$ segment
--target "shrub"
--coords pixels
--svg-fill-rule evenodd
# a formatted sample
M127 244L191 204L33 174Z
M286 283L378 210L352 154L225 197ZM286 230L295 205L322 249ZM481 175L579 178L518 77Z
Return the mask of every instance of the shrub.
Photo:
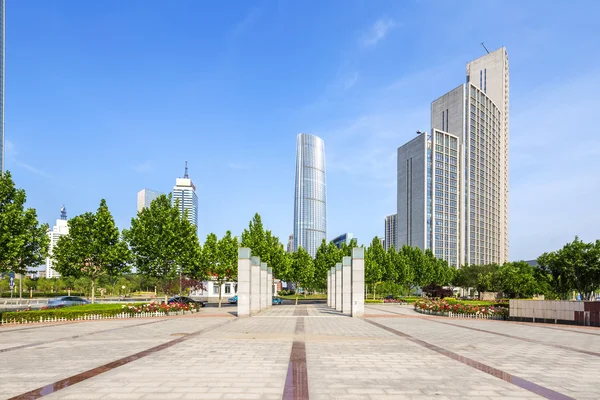
M14 312L6 312L0 313L0 318L2 321L19 323L26 322L39 322L41 318L43 320L55 318L69 320L75 320L84 316L95 315L106 317L115 316L124 313L130 315L145 313L163 312L168 315L175 312L197 310L199 306L176 303L172 304L160 304L156 303L142 304L138 303L125 305L119 304L96 304L68 307L54 308L42 310L32 310L28 309Z
M497 307L490 305L482 305L458 301L454 304L450 304L445 300L439 300L423 299L415 302L415 310L422 310L439 313L446 313L450 312L458 314L472 314L493 315L497 315L506 318L508 315L508 308L504 307Z

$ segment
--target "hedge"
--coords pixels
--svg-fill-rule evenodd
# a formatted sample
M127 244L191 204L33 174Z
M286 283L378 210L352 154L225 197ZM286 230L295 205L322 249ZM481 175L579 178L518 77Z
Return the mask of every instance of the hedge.
M92 305L87 305L41 310L19 311L7 311L0 313L0 320L16 320L13 322L33 322L38 321L42 318L64 318L70 320L87 315L92 314L106 316L111 316L123 313L122 304L90 304Z
M52 297L56 297L69 296L68 292L34 292L32 293L32 297L37 298ZM23 300L29 299L30 294L29 290L23 290ZM70 296L85 296L84 292L77 292L71 291ZM5 298L10 298L11 296L10 292L1 292L0 297ZM13 298L18 298L18 289L13 294Z
M153 303L137 303L128 305L118 304L93 304L50 309L41 310L11 311L0 313L0 321L6 321L11 323L38 322L42 320L57 318L57 319L74 320L92 315L104 317L110 317L119 315L124 313L129 315L144 314L151 314L157 312L167 314L178 313L189 309L181 309L182 306L174 304L168 305ZM187 305L182 307L191 307L198 310L198 306Z

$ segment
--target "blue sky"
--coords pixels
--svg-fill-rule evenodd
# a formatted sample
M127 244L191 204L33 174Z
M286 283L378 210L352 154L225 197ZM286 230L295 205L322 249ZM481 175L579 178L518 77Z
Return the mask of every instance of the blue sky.
M600 137L597 126L600 85L600 36L597 31L598 2L496 1L227 1L48 1L6 1L6 107L7 166L19 186L28 190L28 205L37 209L41 221L53 224L64 202L71 216L96 209L101 198L105 197L118 225L125 229L136 212L136 193L145 187L168 192L182 173L185 159L189 161L190 175L199 190L199 234L202 240L210 231L221 235L228 229L239 235L256 211L284 244L292 231L294 179L295 137L300 132L313 133L325 139L328 188L328 238L350 231L364 243L383 233L384 218L396 210L396 149L414 136L416 129L429 130L429 109L431 101L465 81L465 63L484 54L481 41L491 50L506 45L511 69L510 140L510 259L530 259L563 245L577 234L589 241L600 238Z

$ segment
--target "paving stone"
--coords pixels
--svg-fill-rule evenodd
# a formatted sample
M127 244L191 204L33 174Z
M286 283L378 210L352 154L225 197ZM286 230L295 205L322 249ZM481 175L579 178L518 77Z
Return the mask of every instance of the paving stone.
M166 319L162 321L134 320L115 320L40 326L26 329L0 327L0 398L9 398L179 338L186 334L212 328L207 331L46 396L50 399L217 399L282 399L293 341L304 341L310 399L332 400L481 399L536 399L540 397L533 393L368 322L372 321L433 345L577 399L600 399L600 388L597 384L597 374L600 369L600 357L585 352L600 352L600 329L559 328L495 321L456 319L424 316L416 313L409 307L396 305L369 305L365 307L366 320L350 318L323 305L275 306L251 318L239 319L231 318L232 306L193 317ZM303 320L304 332L296 333L296 323ZM12 350L13 346L30 346Z

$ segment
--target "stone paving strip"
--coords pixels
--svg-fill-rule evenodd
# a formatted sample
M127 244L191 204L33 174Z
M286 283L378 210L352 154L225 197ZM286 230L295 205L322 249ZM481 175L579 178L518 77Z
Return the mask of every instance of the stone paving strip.
M192 332L235 319L211 318L180 318L170 320L169 324L158 324L138 326L125 330L111 329L105 332L89 336L84 335L76 339L68 340L21 349L1 354L0 373L0 399L5 399L49 385L122 358L174 340L173 334L180 332ZM68 326L72 333L95 326L98 329L115 326L117 322L126 326L135 321L127 320L116 321L111 319L112 323L97 321L92 324L77 324ZM10 333L1 334L1 342L8 341L21 332ZM53 332L49 332L49 336L56 335L60 332L64 335L65 331L58 331L52 326ZM38 331L43 336L45 331Z
M349 318L343 319L310 319L306 320L306 342L310 395L310 400L382 400L469 399L540 399L540 396L501 380L444 356L361 320Z
M49 340L19 345L10 347L0 348L0 353L31 347L53 343L67 340L76 339L85 336L93 335L134 327L159 323L167 321L166 319L162 319L158 321L152 321L140 323L135 324L131 325L105 329L101 330L95 330L91 332L85 333L81 333L76 335L70 336Z
M155 353L45 397L49 399L69 399L73 400L90 399L224 399L282 399L296 325L296 319L258 318L247 318L238 320Z
M424 316L423 318L430 322L453 326L529 342L572 351L594 356L600 357L600 340L579 336L577 331L560 329L561 333L556 332L546 333L540 337L539 332L539 326L517 324L504 321L490 320L477 320L456 318ZM402 310L398 312L389 309L385 312L404 316L407 310Z
M428 319L383 319L377 319L377 323L424 341L432 345L483 364L570 397L580 399L600 399L600 387L597 383L597 377L600 370L600 361L598 357L544 344L533 343L507 337L499 339L494 334L464 329L463 327L437 324ZM501 322L486 321L488 327L494 325L499 332L503 330L520 329L514 325ZM462 320L461 323L474 327L479 327L482 321L472 320ZM538 330L537 335L541 338L546 334L546 330Z
M296 320L296 325L294 335L294 340L291 351L283 394L282 400L309 400L308 379L306 357L304 328L305 324L304 316L309 316L306 307L296 307L294 315L301 317Z
M453 352L411 336L392 328L372 321L366 321L376 326L391 332L401 337L406 338L419 345L479 370L510 383L544 397L545 398L555 400L575 400L571 397L550 389L510 374L469 358L465 357Z

